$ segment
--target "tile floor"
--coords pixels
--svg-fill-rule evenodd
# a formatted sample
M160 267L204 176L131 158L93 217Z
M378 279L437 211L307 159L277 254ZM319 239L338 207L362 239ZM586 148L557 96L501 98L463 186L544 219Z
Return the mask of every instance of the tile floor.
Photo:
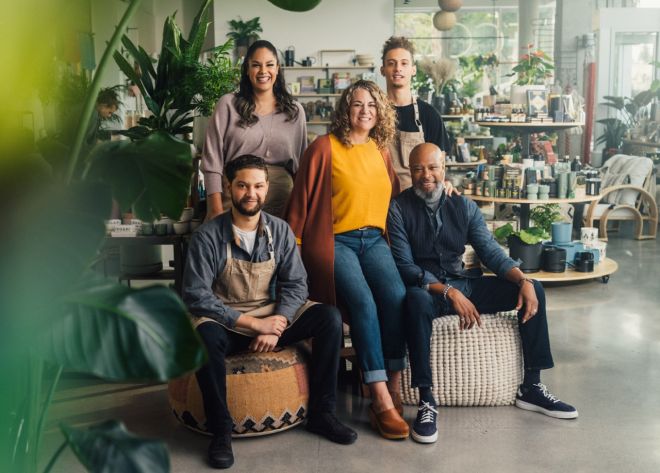
M557 396L577 406L581 416L575 421L561 421L511 407L477 408L440 408L439 441L431 445L419 445L411 440L396 442L384 440L369 429L366 409L368 401L351 395L348 386L340 394L339 415L359 432L359 439L353 446L338 446L298 428L277 435L233 442L236 459L232 472L409 472L562 472L615 472L656 473L660 471L660 240L639 242L624 235L611 238L607 254L619 263L619 269L606 285L597 280L576 284L547 287L551 341L557 367L543 374L543 380ZM61 441L55 426L62 419L79 426L110 418L122 419L132 431L144 436L161 438L169 445L172 472L196 472L209 470L204 461L208 439L183 428L169 413L165 387L117 384L92 384L78 381L64 383L50 414L45 452L48 456ZM83 470L69 450L61 457L54 471L74 472ZM407 406L405 415L408 420L414 417L415 409Z

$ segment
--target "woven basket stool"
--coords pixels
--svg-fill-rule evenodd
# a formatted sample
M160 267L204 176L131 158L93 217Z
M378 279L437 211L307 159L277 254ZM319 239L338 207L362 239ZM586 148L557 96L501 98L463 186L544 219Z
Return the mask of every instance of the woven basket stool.
M294 345L277 352L261 353L241 353L226 357L227 404L233 420L233 437L246 437L272 434L286 430L302 422L307 412L309 393L306 354ZM176 418L187 427L197 432L211 435L207 429L202 397L195 374L192 374L170 381L168 385L168 396L170 405Z
M469 330L459 330L459 316L453 315L436 318L433 322L430 359L434 394L439 404L445 406L487 406L510 405L514 403L517 389L522 380L523 363L516 311L481 315L482 327L476 326ZM417 389L411 389L411 372L409 367L403 371L402 390L402 399L404 404L417 405L419 401Z

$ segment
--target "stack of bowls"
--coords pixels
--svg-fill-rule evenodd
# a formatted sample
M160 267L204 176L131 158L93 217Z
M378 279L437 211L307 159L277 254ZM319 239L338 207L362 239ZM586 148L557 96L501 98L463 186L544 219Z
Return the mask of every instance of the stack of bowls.
M356 57L357 61L360 66L373 66L374 62L374 56L371 54L357 54Z

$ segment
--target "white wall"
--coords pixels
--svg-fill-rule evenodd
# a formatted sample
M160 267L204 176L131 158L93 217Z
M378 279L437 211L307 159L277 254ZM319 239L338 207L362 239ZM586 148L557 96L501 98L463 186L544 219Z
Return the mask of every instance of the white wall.
M393 34L394 0L324 0L314 9L308 12L289 12L281 9L264 0L214 0L214 30L216 43L224 43L228 29L227 21L241 17L244 21L259 16L263 30L261 38L269 40L280 50L284 50L291 45L295 46L297 59L309 56L317 56L320 49L356 49L357 53L370 53L379 59L383 42Z

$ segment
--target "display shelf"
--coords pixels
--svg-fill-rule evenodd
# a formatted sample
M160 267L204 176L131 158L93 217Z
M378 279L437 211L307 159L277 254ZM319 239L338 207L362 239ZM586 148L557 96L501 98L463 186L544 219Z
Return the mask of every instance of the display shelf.
M464 135L457 138L462 138L465 140L489 140L495 138L491 135L475 135L477 136L471 135Z
M618 264L613 260L609 258L605 258L601 263L594 265L594 272L579 272L572 268L567 268L565 272L560 273L556 273L541 271L530 273L526 273L525 276L535 279L541 282L573 282L601 278L602 282L607 283L611 274L618 270Z
M375 69L375 65L367 66L363 66L355 65L357 66L349 65L344 65L340 66L334 65L336 66L295 66L291 67L281 66L282 70L302 71L309 70L335 70L333 69L342 70L368 70L372 71Z
M564 130L580 126L584 126L584 123L578 122L563 122L541 123L535 123L497 122L479 121L475 123L480 126L503 129L517 129L522 131L525 133L532 133L536 131Z
M480 161L468 162L454 162L446 161L445 164L446 167L467 168L472 167L476 167L483 164L486 164L487 160L478 160Z
M297 97L305 98L322 97L340 97L342 93L301 93L294 95L292 93L292 97L296 98Z

